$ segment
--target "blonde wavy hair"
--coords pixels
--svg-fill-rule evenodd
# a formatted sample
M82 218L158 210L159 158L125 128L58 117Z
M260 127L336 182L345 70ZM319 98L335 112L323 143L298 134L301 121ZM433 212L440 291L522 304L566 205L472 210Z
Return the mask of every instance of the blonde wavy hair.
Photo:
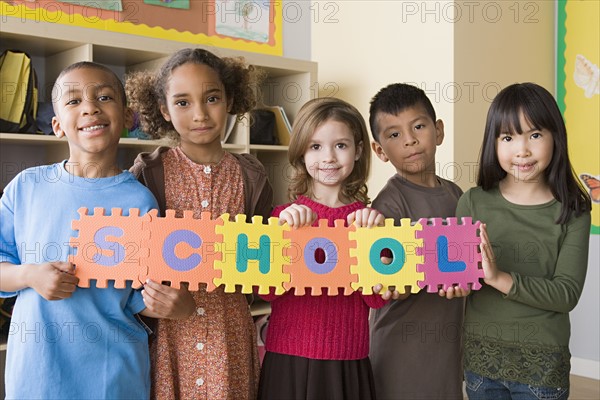
M300 194L312 198L313 179L310 175L303 160L313 134L317 128L327 121L334 120L346 124L354 136L354 142L357 147L362 142L362 150L359 158L355 163L354 168L342 186L342 196L355 201L360 201L365 204L369 204L368 191L366 183L370 168L370 145L368 133L364 119L358 110L350 104L340 99L329 97L324 97L311 100L302 106L293 124L288 156L293 172L288 190L288 194L291 201L295 201Z

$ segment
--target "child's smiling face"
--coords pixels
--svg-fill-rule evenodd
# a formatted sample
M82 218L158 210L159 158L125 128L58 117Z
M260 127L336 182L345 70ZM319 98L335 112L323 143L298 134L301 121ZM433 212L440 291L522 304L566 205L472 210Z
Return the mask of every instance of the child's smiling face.
M306 168L309 174L313 179L313 193L318 195L329 188L334 188L338 190L353 171L355 162L359 159L362 149L362 142L357 145L355 142L354 135L350 129L345 123L330 119L319 125L312 135L303 157Z
M220 147L220 141L225 130L229 106L224 87L217 72L212 68L204 64L186 63L174 69L169 79L166 94L166 104L160 107L164 118L172 123L179 136L183 147L191 145L201 145L215 148Z
M56 115L53 119L52 124L54 132L58 137L66 136L69 142L72 162L85 154L101 154L107 151L115 153L119 140L124 129L131 126L133 119L133 113L127 108L118 88L121 82L116 82L115 77L108 72L95 68L84 67L72 70L65 74L56 82L54 90L54 106Z
M510 129L504 128L496 140L496 152L500 166L507 174L503 181L506 183L518 183L522 182L531 183L546 183L544 172L550 164L552 159L554 148L554 140L551 132L546 129L539 129L535 127L527 120L522 112L519 115L520 127L522 134L514 132Z
M377 117L377 125L379 132L379 141L372 144L373 149L379 158L385 162L390 161L399 175L411 182L423 186L431 186L435 175L435 159L436 147L443 142L444 135L443 124L441 120L433 121L423 106L415 105L401 111L397 114L379 113Z

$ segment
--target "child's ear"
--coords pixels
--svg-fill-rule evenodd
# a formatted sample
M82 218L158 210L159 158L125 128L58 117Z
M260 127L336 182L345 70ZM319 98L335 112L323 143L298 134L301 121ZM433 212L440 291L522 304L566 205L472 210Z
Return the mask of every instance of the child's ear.
M169 115L168 109L166 106L162 105L160 105L160 111L162 115L165 120L170 122L171 120L170 113Z
M134 113L132 109L126 106L125 110L124 121L125 127L128 131L129 130L133 127L134 121Z
M436 145L438 146L442 144L444 137L444 125L443 121L441 119L437 120L435 124L436 132Z
M380 159L384 162L388 162L389 160L383 149L379 143L377 142L371 142L371 147L373 151L377 156Z
M51 123L54 134L59 138L62 138L64 135L65 137L65 132L62 130L61 125L59 121L55 115L52 119Z
M363 152L363 143L361 140L356 146L356 150L355 161L358 161L360 158Z

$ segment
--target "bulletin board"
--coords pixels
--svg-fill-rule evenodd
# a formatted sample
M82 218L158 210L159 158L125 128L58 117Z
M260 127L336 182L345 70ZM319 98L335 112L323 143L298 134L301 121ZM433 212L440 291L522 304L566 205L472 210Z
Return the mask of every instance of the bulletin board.
M0 0L1 14L7 16L84 27L176 41L281 56L283 52L282 37L282 2L274 0L79 0Z
M569 141L570 158L577 175L592 198L592 234L600 234L600 158L598 150L600 146L600 84L599 80L600 52L600 1L561 0L557 2L557 99L566 123Z

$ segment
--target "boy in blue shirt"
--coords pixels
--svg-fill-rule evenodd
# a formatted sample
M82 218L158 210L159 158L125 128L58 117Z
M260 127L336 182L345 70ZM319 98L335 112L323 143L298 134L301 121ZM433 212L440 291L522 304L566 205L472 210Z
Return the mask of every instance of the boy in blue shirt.
M440 297L423 290L415 294L400 295L400 299L390 302L382 308L372 311L370 320L371 334L370 357L373 369L376 393L379 399L462 399L461 333L462 329L464 299L446 300L458 295L464 295L464 291L457 287L450 287L447 292L440 291ZM401 218L409 218L413 221L423 218L439 217L444 218L454 216L457 203L462 191L457 185L436 175L435 155L437 146L442 144L444 137L444 126L442 120L438 120L430 100L421 89L407 84L392 84L380 90L371 101L369 121L373 138L372 149L383 162L391 161L396 171L372 203L373 207L399 224Z
M174 313L165 296L175 292L153 282L147 283L143 292L133 290L130 283L123 289L116 289L111 282L107 289L75 287L78 282L73 265L68 262L70 237L77 236L71 228L71 221L80 218L76 210L86 206L91 214L95 207L103 207L109 213L112 208L121 208L125 216L131 208L139 208L142 214L158 206L152 194L128 172L119 169L116 162L119 139L124 128L132 126L133 114L126 104L123 85L113 71L99 64L83 62L71 65L61 72L53 89L53 105L56 116L52 120L53 132L60 138L66 135L69 146L69 159L56 164L31 168L23 171L6 186L0 205L0 297L17 295L9 335L5 377L7 398L49 398L72 399L97 398L148 398L150 385L148 339L146 331L135 316L139 313L154 317L181 318L193 313L193 307L181 307Z

